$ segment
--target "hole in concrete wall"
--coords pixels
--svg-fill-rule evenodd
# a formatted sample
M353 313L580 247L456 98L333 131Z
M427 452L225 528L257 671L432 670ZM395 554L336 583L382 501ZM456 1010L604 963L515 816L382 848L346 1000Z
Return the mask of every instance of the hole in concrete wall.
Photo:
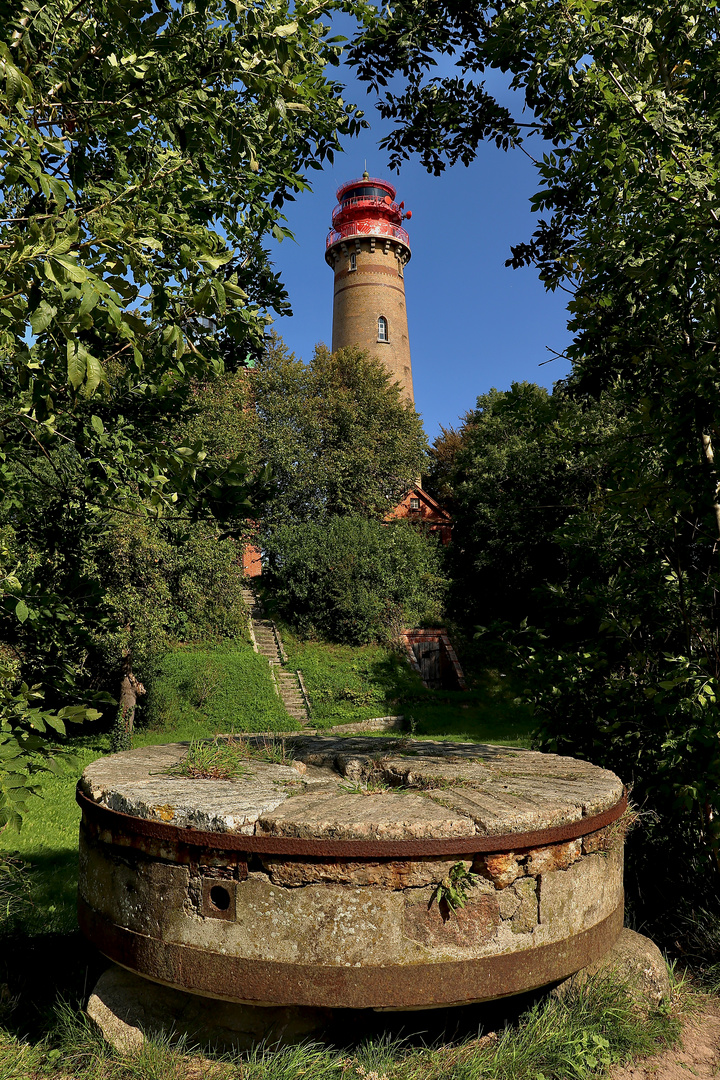
M227 889L219 885L214 885L210 890L210 901L215 908L220 911L227 911L230 905L230 895Z

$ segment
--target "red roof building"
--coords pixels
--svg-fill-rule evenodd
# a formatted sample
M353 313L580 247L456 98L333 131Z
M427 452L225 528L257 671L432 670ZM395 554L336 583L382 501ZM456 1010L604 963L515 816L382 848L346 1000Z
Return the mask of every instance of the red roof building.
M390 511L383 519L385 523L404 518L422 524L430 531L438 534L444 546L450 542L452 530L452 519L450 514L445 510L426 492L418 485L409 490L401 502Z

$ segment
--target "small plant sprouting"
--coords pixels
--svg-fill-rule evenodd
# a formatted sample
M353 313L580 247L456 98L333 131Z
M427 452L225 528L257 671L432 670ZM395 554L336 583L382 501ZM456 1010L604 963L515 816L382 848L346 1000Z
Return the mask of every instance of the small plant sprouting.
M167 770L167 775L196 779L238 779L247 772L248 756L241 741L230 738L221 741L216 737L211 740L193 740L185 757Z
M398 790L397 786L388 782L385 771L388 760L386 755L377 754L372 757L370 771L365 779L343 785L340 789L347 793L367 795L377 794L392 790Z
M353 794L368 795L379 794L391 790L398 790L379 777L371 774L365 783L360 781L341 785L341 789L344 793Z
M252 761L262 761L276 764L289 765L294 759L282 739L269 738L252 742L241 737L231 735L226 737L216 736L210 740L193 740L185 757L167 770L167 775L178 776L197 779L237 779L246 774Z
M465 906L468 899L468 890L474 886L480 881L480 877L467 869L464 863L460 861L453 866L437 887L431 900L436 902L442 913L456 914L457 910Z

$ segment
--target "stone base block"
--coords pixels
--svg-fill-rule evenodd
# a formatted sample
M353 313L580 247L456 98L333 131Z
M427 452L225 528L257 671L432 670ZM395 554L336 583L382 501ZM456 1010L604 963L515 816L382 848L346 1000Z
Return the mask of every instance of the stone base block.
M289 1045L317 1037L327 1026L332 1010L307 1008L249 1006L206 998L154 983L113 964L99 979L88 1002L87 1014L97 1024L105 1038L120 1053L133 1053L140 1049L147 1035L162 1035L178 1041L184 1037L188 1044L210 1046L219 1052L244 1051L264 1042L269 1045Z
M628 928L624 928L615 944L601 959L581 970L558 985L552 993L561 996L569 989L582 985L592 975L614 975L633 989L639 1007L646 1013L657 1007L670 993L669 977L665 961L658 947L648 938Z

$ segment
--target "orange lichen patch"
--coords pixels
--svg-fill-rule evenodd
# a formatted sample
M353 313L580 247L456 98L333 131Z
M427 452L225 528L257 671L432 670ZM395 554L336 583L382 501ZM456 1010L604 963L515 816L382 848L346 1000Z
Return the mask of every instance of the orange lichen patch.
M545 846L531 850L527 858L526 871L529 875L533 876L558 870L565 870L582 855L582 842L579 838L572 841Z
M508 886L525 873L525 869L520 862L522 855L514 852L482 855L473 866L473 872L491 880L497 889L501 889Z
M168 804L151 807L152 813L156 815L166 822L172 821L175 815L175 811L174 807Z
M290 861L283 857L264 856L262 860L263 866L274 883L289 887L317 883L339 883L357 886L376 886L393 889L400 889L430 885L444 878L457 861L455 857L438 860L399 860L377 861L363 860L351 861L339 859L328 860Z

